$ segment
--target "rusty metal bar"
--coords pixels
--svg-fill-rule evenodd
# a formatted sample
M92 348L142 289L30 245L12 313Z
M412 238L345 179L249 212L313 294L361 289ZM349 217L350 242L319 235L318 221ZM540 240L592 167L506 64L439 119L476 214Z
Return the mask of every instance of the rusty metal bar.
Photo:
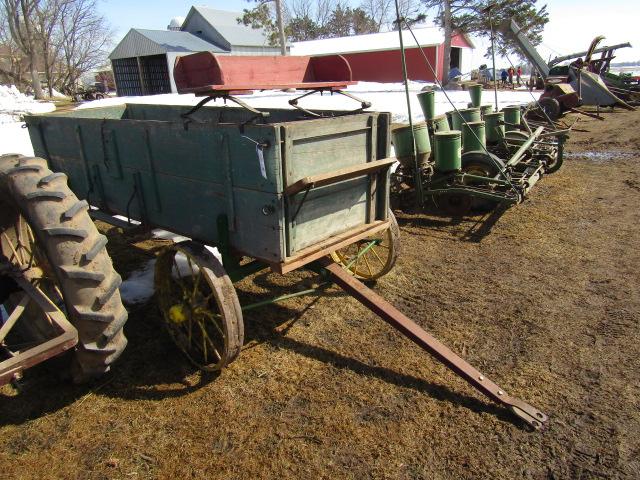
M533 143L540 135L544 129L544 127L540 126L535 131L520 147L512 157L507 161L506 166L512 166L518 163Z
M317 262L331 274L334 282L361 303L416 344L435 357L446 366L460 376L476 389L494 401L507 407L517 416L535 429L540 429L549 418L542 412L518 398L512 397L496 384L435 338L376 293L357 280L341 266L326 256Z

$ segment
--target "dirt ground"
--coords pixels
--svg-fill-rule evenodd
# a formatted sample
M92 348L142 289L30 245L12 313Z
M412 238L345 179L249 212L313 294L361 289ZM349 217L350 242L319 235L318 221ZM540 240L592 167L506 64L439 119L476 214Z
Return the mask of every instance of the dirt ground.
M219 376L200 374L185 361L164 332L154 301L132 309L125 329L130 344L113 373L91 386L75 387L57 380L41 368L31 371L20 394L5 386L0 392L0 477L15 479L219 478L560 479L640 478L640 351L638 324L640 309L640 177L638 168L640 112L606 113L606 121L581 120L568 145L569 158L559 173L545 177L525 203L502 214L456 222L430 214L398 214L403 250L395 270L376 284L376 290L508 391L543 410L550 418L547 430L533 433L335 287L316 297L307 297L245 313L246 344L240 358ZM238 284L242 303L292 291L309 273L286 275L258 274ZM123 277L146 262L157 242L142 242L147 253L125 248L127 239L111 228L109 248Z

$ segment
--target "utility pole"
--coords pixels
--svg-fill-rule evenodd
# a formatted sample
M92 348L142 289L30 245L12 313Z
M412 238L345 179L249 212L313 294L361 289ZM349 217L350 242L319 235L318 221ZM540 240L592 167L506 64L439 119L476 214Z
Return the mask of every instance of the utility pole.
M495 6L492 4L485 9L489 14L491 41L492 62L493 74L494 90L495 102L495 112L499 112L498 101L498 91L497 84L498 86L497 77L496 65L495 56L495 33L493 23L492 8Z
M279 36L279 40L281 51L281 56L287 56L286 45L286 41L284 29L284 26L281 0L275 0L277 20L277 25Z

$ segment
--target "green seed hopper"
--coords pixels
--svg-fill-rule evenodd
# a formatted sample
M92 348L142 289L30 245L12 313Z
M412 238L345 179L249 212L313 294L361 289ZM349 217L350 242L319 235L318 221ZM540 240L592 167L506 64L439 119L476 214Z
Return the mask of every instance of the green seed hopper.
M471 107L447 112L447 116L436 117L431 107L433 100L431 95L427 104L421 97L420 104L430 108L424 112L427 121L429 140L425 130L415 131L416 145L429 145L429 150L419 149L421 171L416 173L413 160L410 139L404 139L401 164L392 177L393 194L397 197L406 197L414 193L416 178L420 178L423 186L422 192L447 214L459 216L478 208L486 209L501 203L510 205L522 202L545 173L553 173L559 169L563 160L563 147L568 131L549 130L546 126L535 126L528 123L519 106L509 106L493 113L491 105L481 105L481 85L471 85L469 89L472 98ZM439 128L438 118L442 123L448 118L446 128ZM404 132L406 137L410 132L406 127L395 131ZM394 134L394 145L397 149L399 145Z

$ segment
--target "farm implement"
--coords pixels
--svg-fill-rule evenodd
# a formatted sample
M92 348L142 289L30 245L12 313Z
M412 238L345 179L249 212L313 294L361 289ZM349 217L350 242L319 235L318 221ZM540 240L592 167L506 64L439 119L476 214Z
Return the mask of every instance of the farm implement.
M495 113L492 106L481 104L482 87L477 83L469 86L472 101L467 109L455 109L445 115L435 116L433 90L421 92L418 96L426 122L393 130L393 143L400 165L392 175L392 194L400 205L417 196L416 181L421 183L419 206L424 203L424 198L430 198L444 213L454 216L462 216L474 209L488 209L500 204L508 206L521 203L544 174L556 172L563 164L563 147L570 129L559 130L551 129L545 124L534 125L526 119L520 106L511 106Z
M502 32L512 38L522 52L541 75L544 81L544 91L537 103L540 108L550 120L555 120L568 111L572 111L581 106L612 107L616 106L630 110L636 110L623 99L615 94L619 93L629 99L637 94L627 89L616 88L612 91L600 74L603 68L608 68L612 50L624 46L604 47L605 56L598 60L592 58L597 49L597 45L605 38L601 36L595 37L585 55L585 59L580 58L565 68L557 67L553 68L543 60L520 27L514 20L510 19L504 21L501 27Z
M302 268L316 272L322 285L334 283L477 389L537 430L548 420L541 411L509 394L361 282L378 279L393 269L399 250L399 229L389 208L390 158L390 114L358 110L309 112L304 109L256 109L237 101L241 108L206 106L204 101L194 108L162 105L131 104L25 117L37 158L8 155L0 157L0 198L2 210L2 267L18 273L51 298L45 307L67 316L78 334L73 375L80 379L105 373L126 346L121 327L127 317L117 290L121 282L105 250L106 238L98 233L89 215L118 225L124 223L113 215L139 220L147 228L163 228L192 239L166 248L156 259L156 294L166 329L177 346L193 364L204 370L220 370L238 357L243 343L243 311L317 291L313 288L248 305L241 305L233 283L265 268L283 274ZM232 96L248 89L285 88L336 93L351 81L348 65L342 57L324 58L215 57L207 52L178 59L175 79L180 91L193 91L207 99L239 100ZM14 306L31 301L16 289L4 302L8 318L14 318ZM18 323L37 323L43 315L24 315ZM5 352L16 353L6 341Z

